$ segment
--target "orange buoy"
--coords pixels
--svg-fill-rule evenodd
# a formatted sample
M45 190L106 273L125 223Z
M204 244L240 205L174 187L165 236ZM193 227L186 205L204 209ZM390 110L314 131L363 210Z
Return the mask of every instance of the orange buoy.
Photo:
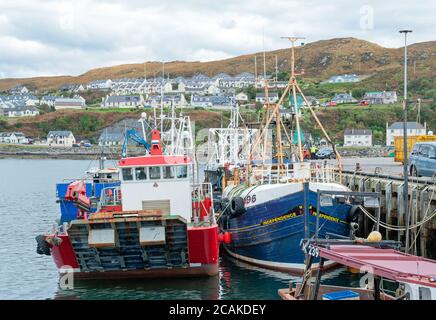
M231 241L231 234L229 232L225 232L223 236L223 241L225 244L229 244Z
M220 243L224 241L223 238L223 233L219 233L218 236L218 240Z

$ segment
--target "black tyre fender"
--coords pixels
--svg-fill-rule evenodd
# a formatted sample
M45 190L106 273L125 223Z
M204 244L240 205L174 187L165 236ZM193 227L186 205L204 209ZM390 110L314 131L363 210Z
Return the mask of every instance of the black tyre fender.
M359 206L355 205L353 205L350 210L349 215L349 221L352 222L357 222L358 216L360 212L360 210Z
M43 255L51 255L50 248L49 244L45 241L45 237L42 235L38 235L35 239L37 243L37 253Z
M230 200L228 198L225 198L221 199L221 211L224 215L226 212L230 212Z
M235 217L242 215L244 212L245 214L245 206L244 199L241 197L236 197L232 199L230 203L230 211L232 216Z
M223 214L221 216L220 215L219 224L222 228L223 229L227 229L229 220L229 216L227 214Z

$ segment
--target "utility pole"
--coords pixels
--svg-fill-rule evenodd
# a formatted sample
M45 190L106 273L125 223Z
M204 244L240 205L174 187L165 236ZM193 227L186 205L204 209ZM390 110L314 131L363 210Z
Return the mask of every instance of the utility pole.
M254 60L254 64L255 80L255 88L257 88L258 79L257 66L257 57L255 53Z
M264 29L263 32L263 61L264 69L263 74L264 72L264 81L266 81L266 54L265 49L264 34Z
M410 220L408 204L409 199L408 195L409 191L408 188L408 165L407 130L407 34L412 32L412 30L400 30L399 32L404 34L405 38L404 53L404 92L403 111L404 115L403 126L403 146L404 158L403 169L404 181L403 204L405 215L406 232L405 237L406 237L405 244L405 253L409 253L409 228Z
M276 54L275 59L275 69L276 77L276 81L278 81L278 59Z

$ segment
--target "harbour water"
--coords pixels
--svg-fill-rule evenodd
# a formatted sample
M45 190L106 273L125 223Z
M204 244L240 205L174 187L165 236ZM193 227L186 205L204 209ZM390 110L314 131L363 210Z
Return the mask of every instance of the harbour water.
M0 159L0 240L2 244L0 248L0 299L278 299L277 289L288 287L290 281L298 281L299 278L285 273L270 271L243 263L222 255L219 276L210 278L176 279L161 280L103 281L74 282L74 290L59 289L57 270L51 257L38 255L36 249L35 236L49 230L59 216L59 209L56 203L55 184L65 179L83 177L86 170L99 164L88 160L18 159ZM358 275L349 273L343 269L337 269L325 276L324 283L340 285L358 286L359 279Z

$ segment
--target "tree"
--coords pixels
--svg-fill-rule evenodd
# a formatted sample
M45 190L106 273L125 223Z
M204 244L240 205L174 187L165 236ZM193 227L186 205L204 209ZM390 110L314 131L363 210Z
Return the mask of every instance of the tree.
M39 106L39 108L40 114L44 114L46 113L55 111L54 107L51 107L46 104L43 104Z
M277 76L277 80L280 81L287 81L289 78L289 72L285 71L281 71L279 72L278 72Z
M7 121L4 119L0 117L0 130L6 130L8 127Z
M249 100L254 100L256 96L256 88L252 85L250 86L249 86L243 89L242 92L243 92L248 95Z
M356 88L352 90L352 95L355 99L359 99L363 98L364 95L366 91L365 90L365 89L360 88Z

